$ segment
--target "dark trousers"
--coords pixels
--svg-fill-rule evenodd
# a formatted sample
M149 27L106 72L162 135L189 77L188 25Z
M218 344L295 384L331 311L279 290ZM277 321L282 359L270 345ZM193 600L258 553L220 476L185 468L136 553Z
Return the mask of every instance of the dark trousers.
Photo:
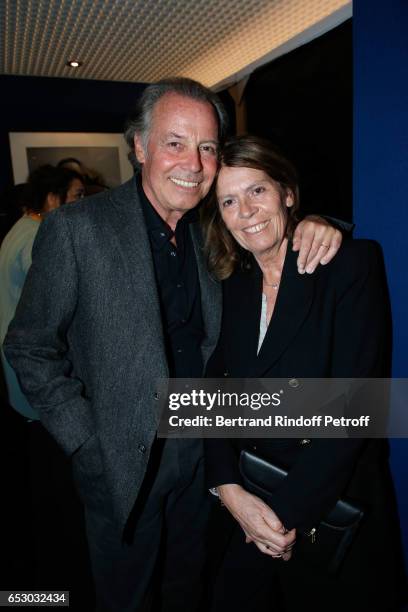
M199 443L187 440L169 440L153 452L146 477L124 534L120 533L113 520L109 503L85 508L88 540L97 594L97 612L146 612L152 610L170 612L184 610L192 612L198 609L202 598L202 575L205 557L205 534L209 512L209 498L204 486L203 460L198 451Z

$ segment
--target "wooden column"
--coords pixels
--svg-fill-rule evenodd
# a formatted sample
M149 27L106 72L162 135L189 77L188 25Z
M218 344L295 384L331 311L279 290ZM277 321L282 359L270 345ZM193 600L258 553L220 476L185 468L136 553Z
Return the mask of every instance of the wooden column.
M233 99L235 104L236 122L236 134L239 135L243 134L247 132L247 121L246 102L244 96L245 88L249 79L249 75L239 81L232 86L228 88L228 90Z

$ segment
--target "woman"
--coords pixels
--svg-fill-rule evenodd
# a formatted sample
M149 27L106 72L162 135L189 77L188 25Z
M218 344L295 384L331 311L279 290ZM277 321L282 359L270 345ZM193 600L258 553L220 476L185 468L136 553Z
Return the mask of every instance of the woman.
M384 441L351 439L263 439L217 440L205 440L208 481L234 519L234 527L216 582L212 611L231 609L237 612L310 609L319 610L395 610L398 602L399 576L403 574L399 552L398 522ZM297 179L293 166L266 142L251 135L229 140L223 149L216 189L216 201L208 203L203 213L209 265L215 275L224 281L224 304L222 334L207 371L208 376L300 378L383 377L388 376L389 354L389 311L380 248L371 241L346 241L335 260L311 276L299 276L290 243L299 201ZM367 508L366 516L340 569L333 576L319 558L319 523L343 495L359 501ZM289 475L269 496L268 503L246 489L239 467L241 450L249 450L266 460L289 470ZM299 534L317 529L316 543Z

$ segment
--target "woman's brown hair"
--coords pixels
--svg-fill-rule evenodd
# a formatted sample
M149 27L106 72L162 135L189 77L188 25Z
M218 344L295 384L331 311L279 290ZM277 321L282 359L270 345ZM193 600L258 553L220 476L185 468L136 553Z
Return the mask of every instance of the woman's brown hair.
M220 167L245 167L263 171L280 186L283 195L289 192L293 194L293 205L287 209L287 215L286 236L291 238L297 222L296 214L299 206L299 195L297 174L295 168L280 152L277 148L265 139L249 135L244 135L228 139L220 152ZM209 269L220 281L229 277L238 265L246 265L249 259L248 254L235 240L225 226L220 213L216 195L215 183L201 210L201 218L204 234L205 252Z

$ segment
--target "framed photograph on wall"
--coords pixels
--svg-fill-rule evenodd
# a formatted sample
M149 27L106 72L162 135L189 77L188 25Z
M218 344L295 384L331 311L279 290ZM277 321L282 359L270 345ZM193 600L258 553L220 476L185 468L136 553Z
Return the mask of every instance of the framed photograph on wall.
M104 185L110 188L117 186L133 176L133 169L127 157L128 149L122 134L97 133L33 132L10 132L9 136L14 179L15 184L26 182L29 173L39 166L46 164L56 165L61 159L73 158L78 161L91 172L99 176Z

